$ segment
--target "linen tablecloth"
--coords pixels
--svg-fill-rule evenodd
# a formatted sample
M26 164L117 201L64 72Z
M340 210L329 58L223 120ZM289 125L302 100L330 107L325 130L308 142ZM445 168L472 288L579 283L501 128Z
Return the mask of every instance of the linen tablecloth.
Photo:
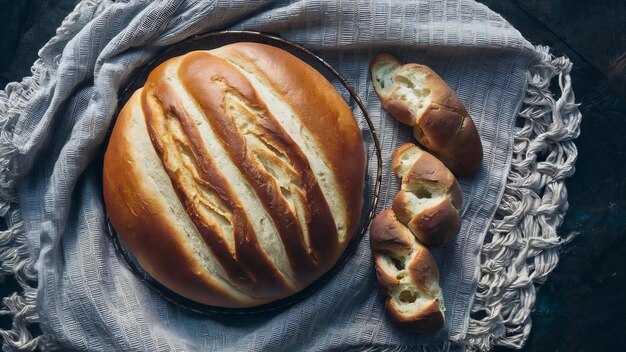
M556 233L567 207L564 179L572 174L577 151L572 141L577 136L580 120L568 74L572 66L566 58L553 58L545 47L535 47L499 15L472 0L375 1L237 1L104 1L83 0L65 20L55 35L41 50L31 76L0 91L0 209L8 228L0 233L0 257L2 274L15 274L24 290L5 299L5 314L13 314L14 324L10 330L1 330L6 348L22 350L43 349L105 351L273 350L434 350L489 349L493 344L520 347L528 335L536 283L542 283L558 261L558 247L563 241ZM389 206L399 184L390 171L390 155L396 146L411 139L410 128L399 124L383 110L369 79L368 66L371 55L381 51L393 52L406 60L431 66L458 93L474 120L486 151L482 170L473 178L459 179L463 191L462 230L452 244L432 250L440 268L446 311L446 327L436 334L406 334L394 328L384 314L384 300L377 290L367 233L342 269L323 288L290 308L269 314L234 317L206 316L184 310L162 299L136 278L119 259L106 233L99 154L118 107L118 96L135 68L141 67L166 47L200 32L241 29L273 33L308 47L342 73L367 105L382 145L383 175L378 211ZM37 321L44 335L33 337L27 328ZM560 93L553 97L549 89L552 78L558 78Z

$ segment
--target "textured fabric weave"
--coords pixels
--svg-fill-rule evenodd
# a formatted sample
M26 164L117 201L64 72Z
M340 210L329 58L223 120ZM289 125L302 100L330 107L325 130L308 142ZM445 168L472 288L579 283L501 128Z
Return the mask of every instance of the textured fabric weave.
M19 109L7 110L3 133L9 132L8 162L3 172L17 179L17 195L31 259L35 257L38 274L37 310L48 348L101 351L206 350L320 350L379 347L456 349L448 343L465 341L479 272L478 261L481 246L504 191L511 160L515 121L526 92L528 65L540 55L512 26L487 8L470 0L390 1L321 1L273 2L233 0L227 1L156 1L83 1L64 23L55 36L41 51L37 87L27 94L7 93ZM462 228L454 243L432 251L440 267L446 310L446 328L434 335L404 334L393 327L385 317L383 297L378 293L367 234L342 270L318 292L287 310L270 314L241 317L207 317L186 311L166 302L139 281L121 262L107 236L102 194L100 165L93 162L115 117L118 95L133 69L146 63L165 47L198 33L230 29L244 29L274 33L310 48L341 72L366 103L381 141L383 166L382 188L377 212L390 205L399 185L390 170L390 155L398 144L411 140L410 128L400 125L382 109L369 79L368 67L371 56L378 51L394 52L405 60L429 65L455 89L473 117L483 143L485 154L483 168L475 178L459 180L463 191Z

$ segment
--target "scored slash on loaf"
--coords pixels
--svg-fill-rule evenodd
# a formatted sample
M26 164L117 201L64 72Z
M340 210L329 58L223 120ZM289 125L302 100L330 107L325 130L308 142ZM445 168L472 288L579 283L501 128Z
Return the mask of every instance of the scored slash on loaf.
M105 154L103 191L108 215L114 228L144 269L159 282L180 295L203 304L222 307L251 307L275 301L300 291L329 270L338 260L356 228L361 212L365 167L364 147L359 129L349 107L326 79L311 67L285 51L263 44L237 43L209 51L197 51L168 60L152 71L144 86L135 93L120 112Z

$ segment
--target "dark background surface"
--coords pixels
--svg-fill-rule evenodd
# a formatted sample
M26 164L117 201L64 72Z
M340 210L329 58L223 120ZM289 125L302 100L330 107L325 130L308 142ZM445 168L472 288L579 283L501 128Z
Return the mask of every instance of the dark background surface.
M534 326L523 351L626 351L626 0L478 0L508 19L531 43L551 46L554 55L567 55L574 64L572 75L573 84L583 117L580 138L576 141L579 151L575 175L567 182L570 208L560 231L560 235L579 234L573 242L563 247L560 263L547 282L540 290L532 317ZM30 74L29 69L37 57L37 52L53 34L63 19L74 7L78 0L40 1L14 1L0 0L0 22L5 27L0 42L0 87ZM0 296L4 297L20 287L8 276L0 286ZM0 328L9 328L11 319L0 316ZM510 351L498 347L497 352Z

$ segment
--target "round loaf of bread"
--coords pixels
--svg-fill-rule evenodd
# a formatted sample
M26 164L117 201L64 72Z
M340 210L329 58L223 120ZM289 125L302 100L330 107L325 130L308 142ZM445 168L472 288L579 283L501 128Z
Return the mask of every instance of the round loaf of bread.
M365 166L365 152L359 128L348 106L329 82L315 69L283 50L258 43L236 43L209 51L195 51L166 61L151 72L143 88L137 90L119 113L104 158L103 190L107 213L114 228L144 270L162 284L178 294L197 302L213 306L236 308L257 306L289 296L303 289L334 266L356 229L361 213Z

